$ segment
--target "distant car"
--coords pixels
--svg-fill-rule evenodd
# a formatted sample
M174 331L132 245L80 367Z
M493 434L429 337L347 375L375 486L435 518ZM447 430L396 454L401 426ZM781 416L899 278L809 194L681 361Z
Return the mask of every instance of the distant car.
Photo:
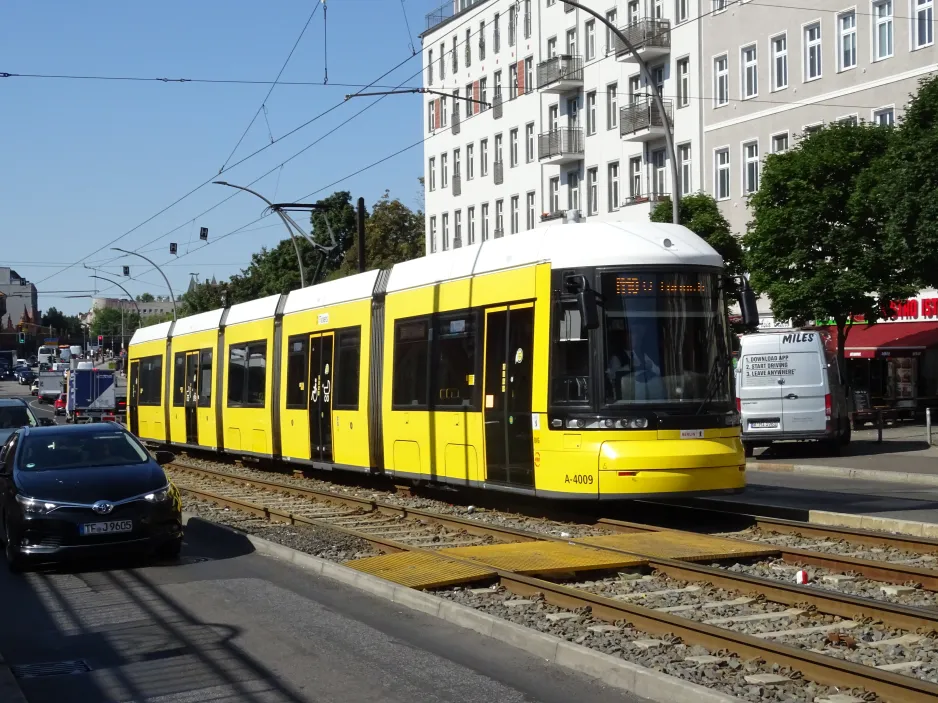
M40 372L44 371L48 371L52 368L51 364L46 362L43 362L39 364L39 370Z
M66 410L67 395L63 393L58 396L54 402L54 415L64 415Z
M38 396L39 387L39 383L38 380L34 380L31 386L31 395L36 396Z
M79 425L23 428L15 430L0 450L0 511L4 516L2 529L10 571L21 571L29 562L56 560L62 556L116 551L157 555L164 558L177 558L182 545L183 531L180 494L161 467L175 458L171 452L157 451L154 459L135 437L116 423L94 423Z
M28 361L31 366L35 366L38 360L37 356L35 355L31 355L28 357Z
M15 380L15 376L14 371L12 367L4 363L5 364L0 365L0 381L11 380Z
M36 379L34 372L30 369L25 367L17 370L16 373L16 377L18 381L21 385L29 385Z

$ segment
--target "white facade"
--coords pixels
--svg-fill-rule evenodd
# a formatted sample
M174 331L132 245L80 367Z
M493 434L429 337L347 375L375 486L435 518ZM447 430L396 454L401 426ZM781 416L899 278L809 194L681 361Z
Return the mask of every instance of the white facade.
M477 244L486 239L514 234L566 215L572 219L646 222L654 202L675 190L658 113L652 107L636 58L617 48L617 40L594 17L559 0L454 0L428 16L428 29L423 35L424 88L446 94L427 93L422 120L428 137L424 144L427 254ZM698 0L609 0L592 5L626 33L650 66L673 119L682 193L691 193L703 187L702 113L699 59ZM454 93L494 105L489 107L452 97Z

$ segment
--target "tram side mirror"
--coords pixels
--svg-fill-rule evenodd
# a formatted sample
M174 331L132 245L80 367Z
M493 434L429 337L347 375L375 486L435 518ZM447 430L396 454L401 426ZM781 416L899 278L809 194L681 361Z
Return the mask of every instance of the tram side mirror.
M599 328L599 316L597 300L597 296L594 290L587 288L577 292L577 302L583 329L590 330Z
M759 322L759 318L757 306L757 298L746 277L741 275L740 280L740 308L743 325L748 329L757 329Z

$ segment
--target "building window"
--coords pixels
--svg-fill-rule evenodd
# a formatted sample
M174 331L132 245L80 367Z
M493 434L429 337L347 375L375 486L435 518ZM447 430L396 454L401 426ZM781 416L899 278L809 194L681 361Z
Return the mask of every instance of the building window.
M509 67L509 99L512 100L516 98L518 94L518 69L517 64L512 63Z
M448 184L448 154L444 153L441 156L441 188L447 188Z
M533 91L535 87L534 84L534 76L533 57L527 57L525 60L525 93L529 93Z
M619 165L619 162L613 162L608 165L608 210L611 212L619 209L620 205Z
M495 238L504 236L503 209L503 200L496 200L495 207Z
M730 157L728 147L715 151L715 196L717 200L725 200L730 198Z
M874 36L874 60L881 60L893 56L893 5L892 0L882 0L873 4L875 21Z
M448 121L447 98L443 96L440 100L440 111L441 127L447 127Z
M494 72L493 80L494 92L495 97L499 98L502 97L502 71L500 70Z
M446 40L442 41L440 46L439 63L439 70L440 78L442 81L445 77L445 64L444 60L445 54L445 41Z
M480 102L479 107L480 112L484 112L488 109L487 88L487 77L482 77L479 82L479 98Z
M503 159L502 148L503 138L502 134L495 135L494 152L494 161L497 163L503 163Z
M750 142L743 145L743 155L744 159L743 168L743 195L751 194L757 191L759 186L759 151L758 142Z
M471 28L466 28L465 51L465 64L467 68L471 66L471 39L472 35Z
M772 153L781 153L788 150L789 138L789 134L786 132L779 134L773 135L772 140Z
M533 122L526 125L526 160L528 164L535 160L535 125Z
M432 48L428 50L428 85L433 85L433 50Z
M681 23L687 21L688 17L688 0L675 0L675 15L676 23Z
M493 27L493 51L496 55L500 50L500 30L499 13L495 13L494 18L492 23Z
M638 74L629 78L628 85L629 103L634 104L638 101L641 90L641 78Z
M233 345L229 348L228 381L228 407L264 407L266 392L266 366L267 344L266 339L245 344Z
M849 11L838 16L838 36L839 52L840 70L847 70L855 67L857 62L857 46L856 15L855 11Z
M535 211L536 195L533 191L526 194L526 229L529 230L534 229L535 225L536 215Z
M654 85L659 95L663 94L665 71L664 65L662 65L651 68L652 77Z
M552 37L547 40L547 58L552 58L557 55L557 49L556 51L557 41L556 37Z
M714 96L715 106L718 107L728 104L728 90L729 84L728 59L726 55L714 59Z
M442 240L441 242L443 251L447 251L449 248L449 216L446 212L442 216Z
M591 216L598 214L598 168L594 167L587 170L587 195L588 199L587 206L587 215Z
M742 99L748 99L758 96L758 78L757 55L757 48L755 44L741 49L742 81Z
M434 156L429 159L428 170L428 188L432 193L436 188L436 160Z
M726 8L728 0L712 0L713 9L713 13L718 13L724 11Z
M454 213L454 231L453 244L454 248L460 248L462 245L462 214L461 210L456 210Z
M556 177L552 177L549 182L549 196L550 200L549 207L551 213L560 213L559 200L559 176Z
M453 47L451 51L452 66L452 70L454 77L458 71L458 45L457 38L454 36L452 41Z
M642 161L640 157L634 157L629 160L629 196L634 199L640 197L642 193L641 182Z
M592 135L596 133L596 104L597 96L595 91L587 94L586 99L587 125L587 135Z
M771 42L773 57L772 70L773 90L779 90L787 88L788 84L788 66L787 35L782 35L772 38Z
M429 249L430 253L436 253L437 228L437 219L435 215L430 218L429 245Z
M483 178L488 175L488 140L483 138L480 142L480 173Z
M822 129L823 125L822 123L818 123L814 124L805 126L803 136L806 137Z
M485 30L486 24L483 19L480 23L478 34L478 45L479 57L480 61L485 60Z
M677 63L677 88L678 92L677 99L677 104L678 108L688 107L689 103L689 58L682 58Z
M639 0L629 0L627 7L627 24L631 25L637 22L640 18L641 13Z
M607 53L614 52L616 36L607 26L606 30L605 51ZM617 26L617 11L614 9L606 13L606 18L608 22L614 26Z
M914 48L919 49L925 46L931 45L933 41L934 22L933 11L934 4L933 0L915 0L914 5L915 9L914 22Z
M517 21L517 5L512 4L509 8L508 33L508 46L515 46L516 41Z
M483 203L481 207L481 238L483 242L487 241L489 238L489 203Z
M531 0L525 0L524 9L524 36L527 40L531 37L532 31L532 23Z
M467 245L473 245L475 242L475 207L467 207Z
M466 147L466 174L467 180L472 180L474 177L474 144L469 143Z
M874 111L873 118L874 123L880 126L894 126L894 108L889 107Z
M651 191L653 194L660 195L667 193L666 170L666 153L664 149L656 150L651 153L652 169L652 187Z
M511 197L510 202L511 230L511 234L515 234L520 231L519 224L519 219L520 215L519 211L520 205L520 197L516 195Z
M429 317L395 322L393 355L392 400L394 406L412 408L428 408L429 330Z
M607 128L611 130L617 128L618 122L617 83L607 85Z
M567 173L568 193L568 209L572 211L579 210L580 195L579 191L580 187L579 180L579 171L571 171Z
M680 168L679 172L681 181L680 186L680 191L682 195L689 195L692 191L692 153L690 144L678 145L677 154Z
M595 21L591 20L585 24L585 60L590 61L594 59L596 54L595 49Z
M567 31L566 36L566 53L571 56L577 55L577 34L576 27Z
M458 178L461 174L461 166L460 149L454 149L453 154L453 176Z
M809 26L804 29L805 73L805 81L813 80L821 77L822 73L822 48L821 27L819 22Z
M432 133L435 128L435 118L436 112L435 108L436 102L435 100L428 103L428 132Z
M519 147L518 143L519 139L518 128L510 130L510 166L514 167L518 165L518 154Z

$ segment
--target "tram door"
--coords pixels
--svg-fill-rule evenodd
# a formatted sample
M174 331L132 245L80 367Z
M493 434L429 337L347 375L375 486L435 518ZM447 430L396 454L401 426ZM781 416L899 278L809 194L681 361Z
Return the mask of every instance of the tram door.
M138 412L139 390L139 361L131 361L129 371L129 382L128 405L127 413L130 432L137 437L138 433Z
M185 400L184 404L186 435L186 443L190 445L198 445L198 422L197 415L199 394L199 351L187 353L185 365Z
M333 357L334 337L332 333L310 336L309 374L310 384L309 410L310 452L312 460L331 463L333 458L331 419L331 411L333 387Z
M532 415L534 316L533 303L487 312L485 331L484 416L485 429L487 481L526 487L534 487Z

